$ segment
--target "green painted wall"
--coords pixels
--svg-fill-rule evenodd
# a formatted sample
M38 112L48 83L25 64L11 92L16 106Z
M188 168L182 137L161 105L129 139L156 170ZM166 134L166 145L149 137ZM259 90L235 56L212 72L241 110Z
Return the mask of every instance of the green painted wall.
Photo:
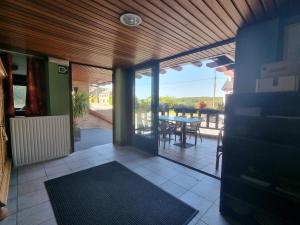
M49 115L58 115L69 114L70 112L70 90L71 88L69 84L69 74L59 74L58 71L58 64L53 63L49 62L48 65L48 79L47 94L48 102L47 100L48 106L48 111Z
M120 145L126 145L130 144L130 138L129 140L131 129L131 113L130 115L131 107L131 96L132 98L131 92L132 88L130 84L130 79L129 74L127 69L117 68L114 73L114 130L114 143Z

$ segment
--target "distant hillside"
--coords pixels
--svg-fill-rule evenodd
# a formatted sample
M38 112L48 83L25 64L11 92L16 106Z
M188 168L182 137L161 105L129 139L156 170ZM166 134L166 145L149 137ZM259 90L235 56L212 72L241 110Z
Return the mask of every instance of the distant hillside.
M183 105L189 107L195 107L198 102L205 102L208 108L213 108L213 97L186 97L178 98L170 96L166 96L164 97L160 97L160 103L164 103L169 105L169 107L173 107L175 105ZM223 98L221 97L215 97L215 108L223 108Z

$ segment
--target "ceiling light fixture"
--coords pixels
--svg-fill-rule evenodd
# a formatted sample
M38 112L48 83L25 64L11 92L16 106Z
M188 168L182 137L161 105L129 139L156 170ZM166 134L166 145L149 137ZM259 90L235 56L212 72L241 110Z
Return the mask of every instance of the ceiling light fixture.
M132 13L125 13L120 16L120 22L126 26L134 27L140 25L142 23L142 19L139 15Z

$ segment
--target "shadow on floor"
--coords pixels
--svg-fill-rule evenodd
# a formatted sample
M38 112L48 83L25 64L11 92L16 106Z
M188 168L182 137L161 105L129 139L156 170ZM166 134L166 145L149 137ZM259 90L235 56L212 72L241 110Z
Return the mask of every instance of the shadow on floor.
M196 169L220 178L221 176L222 161L222 157L221 157L218 171L216 168L216 159L217 139L213 138L209 138L203 137L203 142L198 137L197 142L197 146L193 145L192 147L186 148L184 149L174 144L179 143L178 139L176 143L173 139L169 145L168 141L165 146L163 142L160 143L159 151L159 155ZM187 140L188 143L194 144L194 138L188 139Z
M81 129L81 140L77 142L75 142L75 151L79 151L87 149L92 147L95 146L111 143L112 143L112 131L99 128L90 128L86 129Z

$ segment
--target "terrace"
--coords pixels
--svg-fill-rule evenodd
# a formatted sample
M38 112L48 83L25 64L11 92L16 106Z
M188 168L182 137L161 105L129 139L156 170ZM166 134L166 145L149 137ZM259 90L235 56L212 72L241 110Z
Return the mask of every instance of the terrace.
M160 131L159 148L159 155L194 169L219 178L221 177L221 173L222 153L219 158L217 166L217 145L222 146L222 137L219 136L221 129L224 125L224 112L219 110L211 109L197 109L185 107L177 107L174 109L167 109L165 105L161 105L160 114L160 118L171 116L169 118L176 117L180 120L183 118L191 118L200 120L199 126L194 125L195 129L191 134L188 129L184 132L182 128L183 124L179 122L176 126L177 132L173 132L174 128L174 121L167 121L161 120L159 127L161 127ZM183 146L182 140L185 135L186 146ZM165 128L167 132L163 132ZM190 124L185 126L191 126Z

